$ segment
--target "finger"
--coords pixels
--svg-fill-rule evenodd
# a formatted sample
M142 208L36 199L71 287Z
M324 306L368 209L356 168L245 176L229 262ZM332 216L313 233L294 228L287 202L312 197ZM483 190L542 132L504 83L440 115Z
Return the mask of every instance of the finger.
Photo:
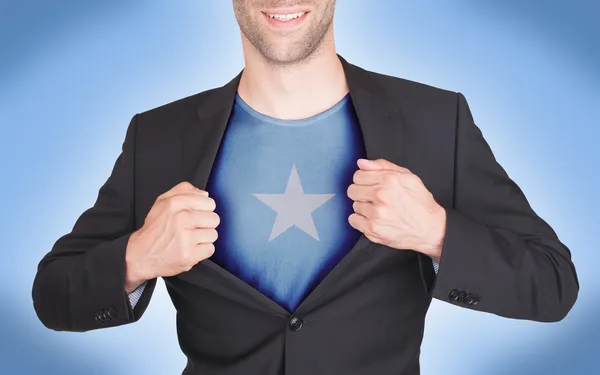
M373 190L378 185L366 185L368 186L362 185L352 184L347 188L347 193L348 197L355 201L372 203L374 202L373 197Z
M164 201L169 205L168 207L174 212L184 210L211 211L214 211L216 208L216 203L214 199L199 193L187 193L173 196Z
M188 210L183 210L178 212L174 215L174 219L180 228L191 229L201 228L212 229L217 227L220 223L220 217L214 212L210 211Z
M360 231L361 232L366 234L365 231L368 226L368 219L360 214L354 213L350 215L349 214L348 220L349 224L354 228Z
M189 182L188 181L184 181L179 183L170 189L170 190L163 194L164 198L168 198L174 195L191 192L197 191L200 189L198 189Z
M357 164L360 169L369 170L391 170L401 172L411 172L407 168L397 165L385 159L367 160L369 159L358 159Z
M196 263L197 263L213 255L215 251L215 247L213 243L200 243L196 245L195 244L196 256Z
M383 171L377 170L369 171L358 169L351 178L353 182L358 185L376 185L381 183L381 179L382 173L389 173L389 171Z
M356 213L364 217L372 219L374 217L373 215L374 211L373 209L374 207L372 203L361 202L359 201L355 201L352 206L355 213Z
M166 199L176 195L190 193L199 193L203 195L208 196L209 195L207 191L199 189L187 181L183 181L176 185L172 188L159 196L159 199Z
M196 245L202 243L214 243L218 238L218 233L216 229L212 228L196 228L191 230L190 239L193 245Z

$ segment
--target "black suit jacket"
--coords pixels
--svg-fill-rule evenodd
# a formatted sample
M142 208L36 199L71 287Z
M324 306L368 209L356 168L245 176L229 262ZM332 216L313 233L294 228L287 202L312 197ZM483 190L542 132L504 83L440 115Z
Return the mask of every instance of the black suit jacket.
M384 158L417 174L447 212L447 225L439 272L436 276L430 258L411 250L397 250L369 241L364 235L292 314L207 258L189 271L163 280L177 312L177 330L181 349L189 359L183 374L260 375L366 375L419 374L419 357L425 318L432 297L469 309L496 314L504 317L548 322L562 320L576 301L579 285L569 249L560 242L552 228L533 211L521 190L500 166L475 123L463 95L414 82L367 71L339 57L343 65L370 159ZM142 318L157 282L151 279L133 310L124 289L126 247L130 234L141 227L157 196L184 180L204 189L231 112L241 73L226 85L133 116L111 175L99 191L96 203L79 217L70 233L60 237L39 265L32 292L35 310L42 323L51 330L80 332L132 323Z

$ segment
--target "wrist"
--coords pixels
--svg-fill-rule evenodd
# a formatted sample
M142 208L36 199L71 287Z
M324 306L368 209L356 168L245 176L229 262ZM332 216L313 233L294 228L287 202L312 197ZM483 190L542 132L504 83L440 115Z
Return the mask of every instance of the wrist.
M140 245L138 232L134 232L130 237L127 245L125 257L126 272L125 273L125 289L128 294L132 292L145 281L152 278L148 273L143 266L140 255Z
M424 242L425 244L421 252L435 261L439 263L441 256L446 230L446 211L441 205L432 215L432 225L427 237Z

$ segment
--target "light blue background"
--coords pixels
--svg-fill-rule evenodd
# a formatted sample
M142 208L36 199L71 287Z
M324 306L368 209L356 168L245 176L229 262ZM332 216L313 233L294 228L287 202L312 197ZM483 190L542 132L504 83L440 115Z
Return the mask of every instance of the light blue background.
M84 333L53 332L43 327L34 314L30 291L38 262L60 236L69 231L80 214L94 202L119 153L128 122L134 114L227 82L243 67L240 39L230 0L189 1L99 2L22 0L3 4L0 14L0 101L2 194L2 245L0 249L0 374L179 374L185 365L175 334L175 313L161 280L145 315L135 324ZM505 319L434 301L428 315L422 354L422 373L451 375L544 374L598 374L596 357L600 351L600 279L598 275L600 212L598 165L600 161L600 7L596 0L504 1L345 1L339 1L335 23L338 51L351 62L373 70L465 93L477 122L501 164L524 191L536 212L549 222L572 251L581 284L580 298L569 316L557 325Z

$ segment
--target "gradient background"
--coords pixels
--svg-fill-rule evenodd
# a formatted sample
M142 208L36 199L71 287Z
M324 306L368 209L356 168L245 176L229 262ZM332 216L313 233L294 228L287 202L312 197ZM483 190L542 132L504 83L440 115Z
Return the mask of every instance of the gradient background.
M23 0L10 4L3 0L0 15L0 100L3 244L0 250L0 374L179 374L185 364L175 333L175 313L161 279L143 319L135 324L83 333L53 332L38 322L32 306L31 287L38 262L60 236L70 231L79 214L93 204L120 151L128 122L134 114L227 82L243 68L240 39L230 0L124 2L111 0L92 2L65 0L58 2ZM500 163L524 191L535 211L548 222L572 251L581 284L580 298L566 320L553 324L512 320L464 309L434 300L429 313L421 357L422 374L512 374L597 374L600 349L600 280L597 276L600 211L598 165L600 161L600 4L596 1L553 0L453 1L339 0L335 24L338 51L351 62L373 70L465 93L475 118Z

